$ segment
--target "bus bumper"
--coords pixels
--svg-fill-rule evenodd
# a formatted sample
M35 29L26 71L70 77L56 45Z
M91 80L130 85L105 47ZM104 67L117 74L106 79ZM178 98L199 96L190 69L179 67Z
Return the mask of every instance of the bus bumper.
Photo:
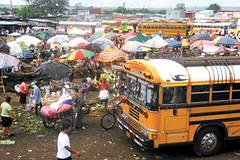
M116 121L118 121L118 127L123 131L127 138L128 138L134 142L141 147L145 149L154 149L154 144L153 140L151 140L141 135L141 134L128 124L127 125L126 121L121 118L120 118Z

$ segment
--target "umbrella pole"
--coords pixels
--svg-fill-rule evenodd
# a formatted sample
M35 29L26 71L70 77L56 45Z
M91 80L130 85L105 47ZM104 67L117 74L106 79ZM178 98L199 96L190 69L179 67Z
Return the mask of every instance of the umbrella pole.
M2 88L5 95L5 88L3 78L3 71L4 70L0 69L0 88Z

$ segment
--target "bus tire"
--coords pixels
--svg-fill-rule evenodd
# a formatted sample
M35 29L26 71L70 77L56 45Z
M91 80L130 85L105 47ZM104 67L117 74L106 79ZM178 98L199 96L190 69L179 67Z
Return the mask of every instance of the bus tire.
M223 143L223 139L222 135L220 131L217 127L204 127L198 132L194 140L193 148L195 153L199 156L201 157L206 156L214 155L214 154L218 153L221 148Z

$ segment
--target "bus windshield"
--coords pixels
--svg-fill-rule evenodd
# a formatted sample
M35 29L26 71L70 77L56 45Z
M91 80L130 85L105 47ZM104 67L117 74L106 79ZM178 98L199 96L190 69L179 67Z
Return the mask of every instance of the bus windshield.
M156 85L154 85L148 82L133 76L127 74L125 82L126 88L124 92L124 95L128 97L132 100L138 103L144 107L150 110L157 110L158 102L158 86Z

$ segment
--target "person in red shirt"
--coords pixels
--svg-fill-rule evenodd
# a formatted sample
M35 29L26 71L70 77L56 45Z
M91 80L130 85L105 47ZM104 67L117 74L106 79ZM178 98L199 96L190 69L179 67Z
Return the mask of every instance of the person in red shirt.
M106 107L108 102L109 95L108 88L109 87L105 79L103 79L99 84L98 86L99 90L99 96L98 96L100 100L100 103Z
M20 104L22 104L23 110L26 103L26 97L28 93L28 86L25 81L24 79L20 86L20 93L19 91L20 97Z

